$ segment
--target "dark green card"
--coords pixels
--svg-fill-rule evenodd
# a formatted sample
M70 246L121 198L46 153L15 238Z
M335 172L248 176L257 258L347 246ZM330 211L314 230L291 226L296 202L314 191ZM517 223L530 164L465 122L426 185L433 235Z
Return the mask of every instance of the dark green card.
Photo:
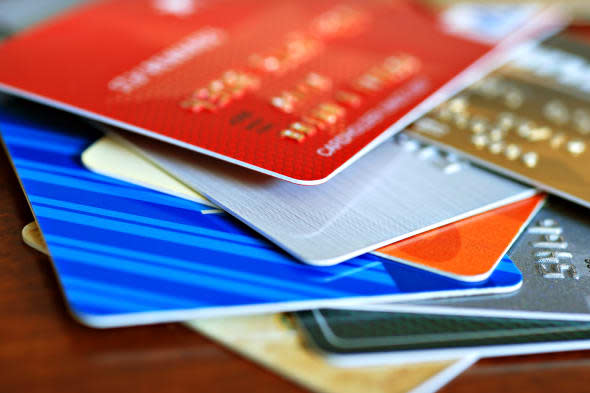
M299 324L312 346L339 361L354 364L356 360L363 359L362 364L372 363L367 355L376 355L380 363L390 358L411 355L427 356L433 358L450 358L476 352L483 357L572 350L590 348L590 322L503 318L476 317L363 311L323 309L296 313Z

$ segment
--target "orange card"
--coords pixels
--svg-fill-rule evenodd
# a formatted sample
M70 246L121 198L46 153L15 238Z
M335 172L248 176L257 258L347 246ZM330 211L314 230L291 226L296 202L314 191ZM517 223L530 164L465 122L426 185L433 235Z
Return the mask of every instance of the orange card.
M458 280L474 282L485 280L489 277L495 267L511 246L528 223L542 206L545 200L545 195L537 195L530 198L474 216L378 249L374 253L380 256L404 263Z

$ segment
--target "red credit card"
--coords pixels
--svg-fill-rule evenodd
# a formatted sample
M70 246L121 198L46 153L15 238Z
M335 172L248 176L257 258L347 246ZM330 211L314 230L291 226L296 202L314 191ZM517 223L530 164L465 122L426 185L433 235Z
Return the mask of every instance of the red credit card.
M124 128L158 138L293 182L311 185L323 182L385 138L403 127L446 97L439 94L424 105L416 106L453 81L453 90L463 86L468 78L456 78L497 47L496 43L472 40L449 28L438 15L409 1L295 0L204 0L200 1L134 0L105 0L84 6L7 41L0 48L0 86L6 91L40 101ZM533 22L509 36L529 36ZM489 62L489 57L474 68L481 70Z

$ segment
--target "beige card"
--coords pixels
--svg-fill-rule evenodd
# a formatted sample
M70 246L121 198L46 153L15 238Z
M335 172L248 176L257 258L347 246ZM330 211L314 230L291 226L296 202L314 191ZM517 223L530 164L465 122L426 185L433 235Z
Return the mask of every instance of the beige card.
M47 247L43 238L40 230L36 222L31 222L25 226L22 230L22 238L25 243L30 247L38 251L47 255L49 254Z
M297 333L286 314L270 314L264 315L213 319L187 322L187 326L255 362L260 364L285 377L315 392L328 393L426 393L435 392L476 361L476 355L454 361L450 361L404 365L358 368L339 368L328 363L319 355L303 348ZM47 255L47 248L37 224L33 222L23 228L22 235L24 243Z
M93 144L91 149L85 151L82 155L82 161L95 172L103 174L108 177L112 177L135 184L194 201L206 205L216 207L200 194L194 191L162 170L158 170L152 163L127 149L119 143L110 138L100 138L99 142ZM98 162L97 157L109 157L109 159Z
M262 315L193 321L186 324L200 333L228 347L246 357L315 392L330 393L402 393L406 392L419 393L435 392L476 361L475 356L453 361L359 368L340 368L327 363L322 356L304 348L297 332L291 325L289 318L284 314Z

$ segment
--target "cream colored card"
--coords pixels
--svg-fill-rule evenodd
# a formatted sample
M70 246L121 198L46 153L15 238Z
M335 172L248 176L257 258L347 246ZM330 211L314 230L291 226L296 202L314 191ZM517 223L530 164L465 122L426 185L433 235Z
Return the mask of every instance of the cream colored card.
M260 364L285 377L313 391L323 393L430 393L439 389L476 361L475 355L452 361L360 368L339 368L328 363L319 355L305 349L300 342L296 330L292 328L289 319L283 314L263 315L214 319L186 322L187 326L255 362ZM22 235L24 243L47 255L47 249L37 224L33 222L23 228Z
M98 173L121 180L194 201L208 206L215 207L211 202L201 195L166 173L156 167L150 162L126 148L119 143L108 137L104 137L94 144L82 154L82 161L89 168ZM107 157L109 159L101 159Z
M355 368L342 368L331 365L320 355L304 348L296 331L291 325L286 314L270 314L264 315L193 321L186 324L198 332L228 347L244 356L313 391L324 393L403 393L407 392L418 393L435 392L476 361L475 356L455 361L424 363L416 363L404 365Z
M22 230L22 238L25 243L30 247L38 251L47 255L49 254L48 249L45 242L43 238L40 230L36 222L31 222L25 226Z

